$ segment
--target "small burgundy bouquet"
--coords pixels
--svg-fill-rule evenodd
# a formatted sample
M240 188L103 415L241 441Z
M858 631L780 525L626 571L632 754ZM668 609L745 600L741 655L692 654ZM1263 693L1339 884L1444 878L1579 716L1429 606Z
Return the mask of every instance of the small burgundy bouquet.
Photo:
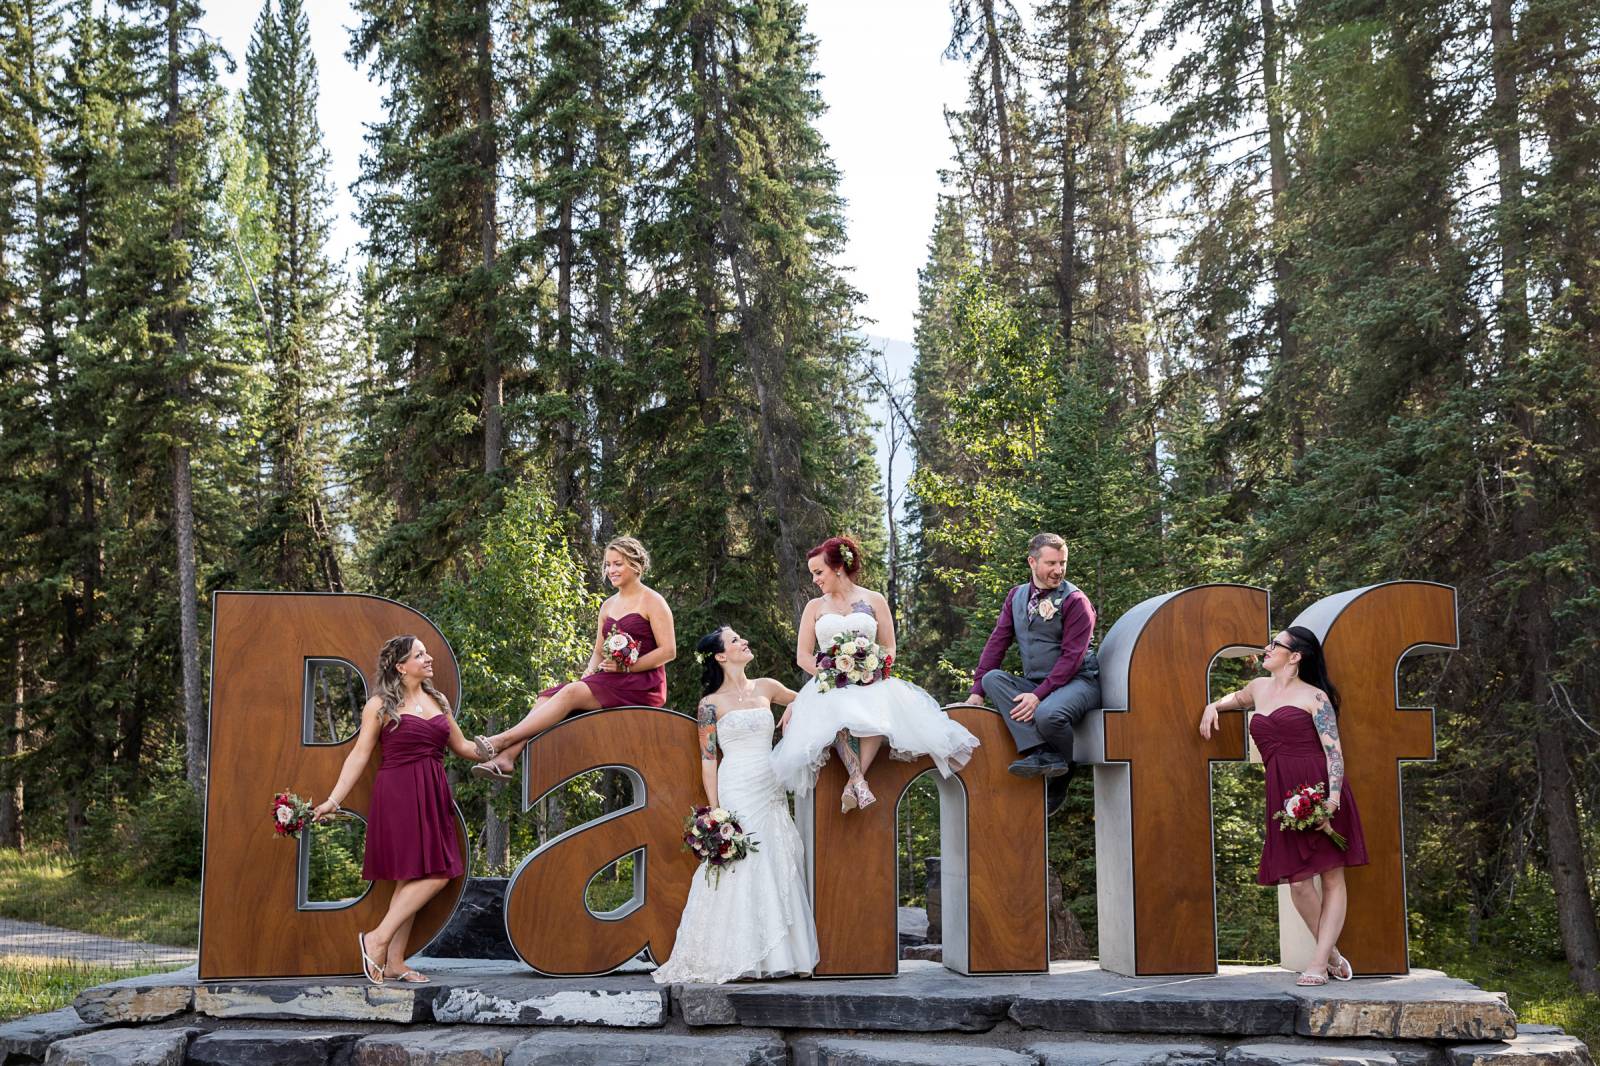
M1331 826L1332 811L1326 806L1326 794L1323 784L1312 785L1304 785L1288 795L1281 810L1274 813L1274 817L1280 824L1280 831L1319 829L1327 834L1339 850L1348 850L1348 841Z
M616 628L606 637L602 645L603 652L620 666L631 666L638 661L641 651L641 645L638 639L623 629Z
M715 887L719 882L722 869L760 849L757 841L743 831L735 815L722 807L699 806L685 819L683 836L685 849L696 855L705 869L707 881Z
M314 806L290 791L284 790L275 795L273 803L273 830L279 837L293 837L298 835L314 822Z

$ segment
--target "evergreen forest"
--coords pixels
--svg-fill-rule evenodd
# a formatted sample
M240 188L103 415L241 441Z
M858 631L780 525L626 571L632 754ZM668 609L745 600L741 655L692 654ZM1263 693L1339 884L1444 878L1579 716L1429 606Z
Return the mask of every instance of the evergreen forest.
M347 56L383 88L355 190L364 242L347 257L331 251L334 196L305 0L265 0L245 54L231 56L200 29L201 0L0 0L0 669L0 847L61 852L90 876L165 884L197 878L205 772L211 593L222 588L380 593L426 612L449 638L462 671L465 732L501 729L584 661L600 596L599 549L622 532L646 541L683 650L719 622L735 624L783 677L810 588L804 551L835 531L856 535L897 615L901 672L945 699L961 699L1003 591L1022 579L1028 537L1047 528L1069 541L1068 575L1097 605L1101 631L1145 597L1206 581L1240 581L1270 589L1275 625L1326 594L1397 577L1445 582L1459 590L1461 650L1401 670L1402 697L1438 709L1438 760L1405 770L1414 962L1471 968L1486 960L1545 962L1568 991L1600 992L1600 4L1572 0L929 0L969 91L946 115L953 157L928 232L910 377L887 374L839 256L848 236L803 0L355 0ZM1275 957L1275 901L1251 883L1260 831L1258 768L1217 773L1219 903L1226 955ZM452 765L479 872L503 872L549 833L617 798L605 774L577 800L528 810ZM1063 951L1094 946L1093 795L1085 773L1051 826ZM684 651L669 671L669 704L688 711L699 673ZM909 480L902 493L875 455L880 432ZM937 826L906 818L910 847L937 850ZM222 89L227 64L245 69L242 92Z

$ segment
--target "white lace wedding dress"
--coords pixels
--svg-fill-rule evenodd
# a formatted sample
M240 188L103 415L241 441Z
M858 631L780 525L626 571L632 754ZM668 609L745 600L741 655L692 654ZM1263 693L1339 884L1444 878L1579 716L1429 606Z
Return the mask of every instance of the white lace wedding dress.
M944 713L935 699L920 687L892 677L864 686L850 685L818 693L815 677L806 683L791 706L789 726L772 754L773 769L782 787L803 797L808 794L822 765L828 760L837 733L844 728L857 737L884 736L893 758L907 759L928 755L945 778L967 763L980 741L969 731ZM815 622L817 647L826 648L838 634L849 631L875 641L879 625L871 605L861 600L848 614L824 613Z
M817 937L805 881L802 842L771 766L773 715L769 705L728 710L717 720L716 735L723 754L716 777L719 804L736 816L743 830L755 840L759 849L722 870L720 880L709 884L704 869L697 871L680 923L671 957L653 973L657 983L720 983L742 978L766 978L811 973L818 959Z

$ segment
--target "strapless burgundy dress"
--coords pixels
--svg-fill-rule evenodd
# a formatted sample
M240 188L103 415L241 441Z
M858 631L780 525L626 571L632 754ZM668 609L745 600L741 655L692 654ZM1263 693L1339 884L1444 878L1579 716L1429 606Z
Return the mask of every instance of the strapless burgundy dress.
M1290 705L1252 716L1249 729L1263 757L1266 771L1266 826L1264 847L1258 873L1258 884L1267 885L1303 880L1334 867L1366 865L1368 858L1355 798L1347 777L1341 788L1340 805L1332 820L1332 827L1347 840L1348 850L1341 851L1321 829L1285 830L1274 816L1291 793L1304 786L1320 784L1327 788L1327 759L1311 715L1303 709Z
M398 723L384 725L380 731L381 764L375 778L367 819L363 878L367 880L407 880L428 877L455 878L464 872L454 804L443 766L443 755L449 735L449 717L442 713L428 719L402 713Z
M644 671L627 673L619 672L598 672L584 676L581 681L588 686L602 708L625 706L664 707L666 702L666 672L663 666ZM657 646L649 621L636 611L616 619L606 615L603 620L603 637L610 636L615 629L622 629L639 641L641 657L655 650ZM558 685L540 693L541 698L553 695L566 685Z

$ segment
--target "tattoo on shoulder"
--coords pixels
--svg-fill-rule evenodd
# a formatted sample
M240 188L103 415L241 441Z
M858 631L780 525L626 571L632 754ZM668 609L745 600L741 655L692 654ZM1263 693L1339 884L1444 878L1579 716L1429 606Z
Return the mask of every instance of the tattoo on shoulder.
M714 725L717 719L715 703L708 699L699 704L697 720L700 725Z

